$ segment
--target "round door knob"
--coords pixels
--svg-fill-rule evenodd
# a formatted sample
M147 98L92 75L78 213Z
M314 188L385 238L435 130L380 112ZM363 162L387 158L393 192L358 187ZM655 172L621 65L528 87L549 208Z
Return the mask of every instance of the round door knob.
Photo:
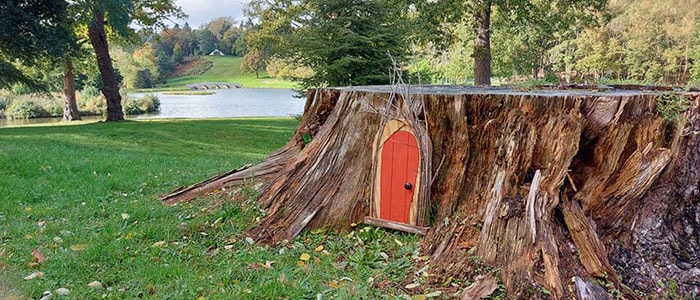
M404 188L407 190L411 190L413 187L413 185L412 184L407 182L407 183L404 184Z

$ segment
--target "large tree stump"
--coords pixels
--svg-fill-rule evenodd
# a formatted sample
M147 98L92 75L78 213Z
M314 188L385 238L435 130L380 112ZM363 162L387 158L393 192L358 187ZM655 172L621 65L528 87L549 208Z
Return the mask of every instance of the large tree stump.
M474 252L481 263L501 268L500 277L512 297L571 297L577 288L594 286L574 283L592 282L591 277L606 280L632 299L652 292L660 280L674 280L686 293L700 287L700 261L698 192L700 155L697 133L700 128L697 94L678 94L677 99L686 99L694 108L674 122L663 119L657 111L659 92L636 90L551 90L519 91L507 88L448 87L436 86L410 87L381 87L326 88L309 92L304 116L289 144L257 166L228 173L163 197L168 204L188 200L255 177L265 182L258 203L269 212L250 233L260 242L274 242L292 238L305 228L344 227L368 217L382 217L387 208L378 203L385 200L383 166L385 143L398 131L416 139L419 161L416 165L418 175L408 175L406 186L411 215L404 222L411 226L430 227L422 249L431 256L430 264L437 283L442 277L471 277L475 262Z

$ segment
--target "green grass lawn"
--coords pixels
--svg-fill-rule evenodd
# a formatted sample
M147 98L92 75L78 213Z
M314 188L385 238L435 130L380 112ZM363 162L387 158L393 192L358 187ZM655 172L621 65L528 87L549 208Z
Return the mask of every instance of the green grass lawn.
M244 74L240 72L240 64L243 59L239 57L221 56L203 56L203 58L214 62L213 67L203 74L196 76L187 76L171 79L167 81L167 85L171 87L183 86L189 84L207 82L224 82L237 83L247 88L295 88L295 83L268 77L266 73L260 74L260 78L256 78L256 74Z
M378 229L361 227L350 233L311 231L284 245L272 247L251 243L244 231L265 213L255 206L256 189L252 186L173 207L162 206L157 197L177 187L190 184L227 170L258 161L287 142L298 122L292 118L132 121L126 122L0 129L0 283L4 282L11 292L1 294L38 299L44 291L67 287L71 294L56 299L316 299L319 294L325 299L374 299L409 293L402 282L418 260L417 237ZM435 292L423 287L425 277L417 276L419 286L409 291L413 294ZM44 276L31 280L22 279L35 272L42 272ZM88 287L92 281L99 281L103 287Z

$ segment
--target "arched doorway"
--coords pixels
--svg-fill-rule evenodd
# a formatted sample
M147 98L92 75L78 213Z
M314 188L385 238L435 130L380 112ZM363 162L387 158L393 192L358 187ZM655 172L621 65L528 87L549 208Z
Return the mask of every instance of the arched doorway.
M382 147L381 154L380 195L381 198L379 219L409 224L412 223L410 217L411 208L415 193L420 160L418 146L415 138L411 132L404 130L398 130L391 135L384 143Z

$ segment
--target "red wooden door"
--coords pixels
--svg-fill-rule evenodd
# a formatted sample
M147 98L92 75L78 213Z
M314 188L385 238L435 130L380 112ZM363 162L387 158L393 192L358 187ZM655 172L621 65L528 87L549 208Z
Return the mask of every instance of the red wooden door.
M409 214L412 201L416 186L416 182L419 166L419 154L416 139L409 131L399 130L391 135L389 139L384 143L381 155L380 194L380 219L404 223L409 223Z

